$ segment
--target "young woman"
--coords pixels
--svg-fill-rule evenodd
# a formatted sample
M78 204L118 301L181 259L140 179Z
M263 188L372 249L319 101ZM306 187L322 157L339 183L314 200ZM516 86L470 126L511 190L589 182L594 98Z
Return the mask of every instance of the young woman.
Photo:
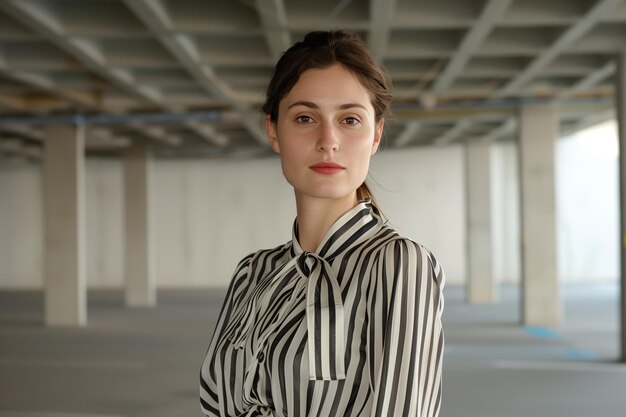
M264 107L267 134L273 150L280 155L284 177L293 186L297 210L291 241L277 247L252 253L240 260L232 278L200 374L201 409L207 416L326 417L367 417L437 416L441 405L441 376L443 352L442 324L444 272L430 251L413 241L401 236L385 222L365 182L371 157L378 149L390 100L390 81L357 35L342 31L311 33L287 50L277 63Z

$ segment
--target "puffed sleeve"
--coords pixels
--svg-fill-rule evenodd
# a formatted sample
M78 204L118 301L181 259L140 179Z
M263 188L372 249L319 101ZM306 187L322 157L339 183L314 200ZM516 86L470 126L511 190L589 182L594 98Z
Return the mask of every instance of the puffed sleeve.
M389 242L382 251L375 265L373 282L374 286L369 308L370 320L368 335L368 364L370 368L370 384L374 394L371 417L437 417L442 399L442 366L444 339L441 319L444 303L442 290L445 284L445 273L430 251L409 239L401 238Z
M215 372L212 366L213 359L217 343L221 338L222 333L236 308L245 290L251 260L254 254L249 254L240 261L236 267L228 287L226 295L220 311L215 329L212 336L200 370L200 397L201 409L204 414L211 417L220 417L217 382Z

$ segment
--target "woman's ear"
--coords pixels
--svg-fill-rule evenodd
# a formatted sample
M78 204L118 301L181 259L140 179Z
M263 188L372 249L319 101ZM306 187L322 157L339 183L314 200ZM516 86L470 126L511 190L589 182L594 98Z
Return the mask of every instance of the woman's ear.
M272 148L276 153L280 154L280 148L279 144L275 125L272 121L270 115L265 115L265 125L266 131L270 144Z
M371 155L374 155L377 151L378 148L380 144L380 139L381 141L384 125L384 118L381 118L379 122L376 125L374 138Z

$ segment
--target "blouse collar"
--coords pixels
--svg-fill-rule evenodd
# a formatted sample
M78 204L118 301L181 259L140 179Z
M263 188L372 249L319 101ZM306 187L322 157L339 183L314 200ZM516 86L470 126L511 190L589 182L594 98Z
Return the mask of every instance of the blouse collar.
M298 242L297 218L294 222L291 250L292 258L280 266L264 279L271 281L285 279L294 268L304 279L303 283L306 287L306 311L310 380L324 380L345 379L345 353L344 310L341 287L331 263L332 259L365 241L376 234L383 225L379 211L367 197L342 215L331 227L315 252L303 251ZM245 308L242 308L231 324L230 334L229 338L236 348L244 348L253 330L257 308L257 300L265 285L257 285L250 297ZM289 313L297 300L295 292L281 309L275 325L279 324L282 317ZM274 329L264 329L269 334Z
M353 207L340 216L333 224L327 232L317 248L313 253L329 261L330 261L350 248L355 247L375 235L382 226L382 217L379 210L372 202L370 198L364 198ZM296 218L293 224L292 230L291 253L292 257L296 257L304 252L298 241L299 233L298 223Z

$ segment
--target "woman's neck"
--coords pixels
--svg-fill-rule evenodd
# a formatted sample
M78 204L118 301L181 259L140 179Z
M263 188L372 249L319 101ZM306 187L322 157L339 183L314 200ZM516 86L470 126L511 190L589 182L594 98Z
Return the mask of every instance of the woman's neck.
M339 198L317 198L300 194L296 192L297 219L298 225L298 242L304 251L314 252L318 247L326 234L335 221L343 214L355 206L358 202L355 192L345 197Z

